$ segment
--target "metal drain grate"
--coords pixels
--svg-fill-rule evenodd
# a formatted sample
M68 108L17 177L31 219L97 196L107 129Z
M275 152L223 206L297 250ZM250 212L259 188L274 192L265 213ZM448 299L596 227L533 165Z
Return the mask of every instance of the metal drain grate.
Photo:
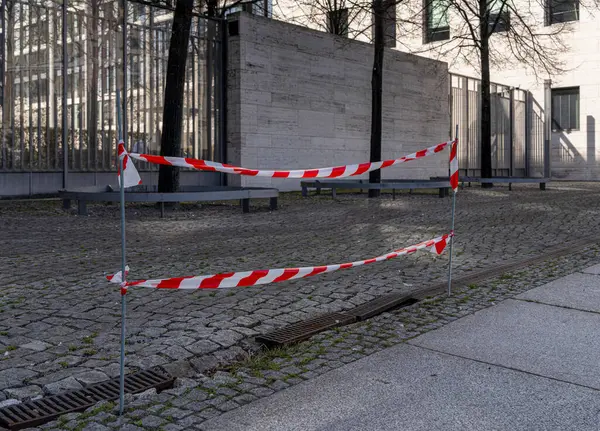
M397 293L393 293L379 297L366 303L352 309L345 313L355 317L358 321L362 321L389 310L401 306L409 306L419 301L409 295Z
M329 313L317 317L293 324L287 326L256 337L256 341L270 347L290 344L299 342L307 339L316 334L325 330L355 322L356 318L350 315L339 313Z
M0 426L12 430L22 429L41 425L67 413L82 411L104 400L111 401L119 398L119 377L101 383L90 385L80 390L70 391L60 394L42 398L37 400L9 406L0 409ZM127 375L125 379L125 393L138 393L154 387L158 391L171 388L176 379L160 368L154 368Z

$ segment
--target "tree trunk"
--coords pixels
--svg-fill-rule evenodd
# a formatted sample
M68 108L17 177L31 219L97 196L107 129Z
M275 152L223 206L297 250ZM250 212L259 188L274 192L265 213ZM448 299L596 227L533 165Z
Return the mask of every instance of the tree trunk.
M481 65L481 163L481 178L492 178L492 173L491 131L491 102L490 89L489 32L487 14L487 0L480 0L480 33L481 45L480 49ZM492 184L481 183L483 188L488 188L493 186Z
M181 157L181 144L185 79L185 74L192 18L193 0L177 0L174 16L168 58L163 117L163 128L161 142L161 156ZM158 188L159 192L177 192L179 185L179 169L174 167L161 165L159 171L159 181Z
M4 82L4 93L2 99L2 131L0 139L6 142L4 148L8 148L8 143L12 138L12 132L13 112L15 100L14 99L14 69L15 65L14 52L15 29L14 2L10 0L5 3L3 30L6 31L4 41L6 44L6 49L4 53L4 62L5 72L3 76ZM10 158L15 157L11 153Z
M384 0L373 0L374 24L374 57L372 75L372 111L371 130L370 153L370 162L381 161L382 129L382 98L383 76L384 40L384 15L386 8L384 4ZM381 183L381 170L376 170L369 173L369 183ZM376 197L380 196L380 189L369 189L369 197Z
M97 152L95 151L98 145L98 77L99 69L98 65L99 57L99 34L98 30L99 12L98 0L90 0L90 6L92 14L91 21L87 27L87 39L89 42L89 49L91 54L88 58L90 62L90 66L88 70L88 92L87 96L88 104L87 120L88 144L88 152L92 159L92 164L96 169L97 165Z

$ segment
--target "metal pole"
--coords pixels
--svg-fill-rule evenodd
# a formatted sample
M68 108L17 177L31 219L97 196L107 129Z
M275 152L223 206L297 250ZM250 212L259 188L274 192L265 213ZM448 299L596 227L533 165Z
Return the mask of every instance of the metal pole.
M127 70L128 66L127 57L128 53L127 46L127 39L128 35L127 28L127 0L122 0L123 14L123 20L122 24L123 28L123 51L122 55L123 77L122 85L123 91L123 133L121 138L124 143L126 149L127 147L128 135L127 98L128 85L127 78Z
M514 147L515 143L514 136L515 111L514 107L515 99L515 94L514 96L515 89L511 87L510 91L509 102L510 103L509 110L509 141L510 145L509 152L509 175L511 178L514 174Z
M127 135L128 131L127 114L127 0L122 0L123 18L122 24L123 40L123 50L122 54L123 70L122 82L123 92L123 102L122 106L123 112L123 116L122 129L118 132L123 143L127 149ZM124 410L124 394L125 372L125 345L126 323L126 298L127 288L121 287L121 311L122 315L121 326L120 377L119 404L119 414L122 415ZM122 280L123 286L126 281L126 253L125 230L125 199L124 182L123 159L119 158L121 176L120 187L121 227L121 249L122 255L121 268ZM121 108L119 98L119 91L117 91L117 103L118 107L117 114Z
M452 268L453 249L454 237L455 218L456 196L456 191L453 191L452 202L451 220L450 243L449 257L448 274L448 284L447 293L449 297L451 294ZM459 137L458 136L458 125L456 125L455 138Z
M121 287L121 335L120 358L120 381L119 404L119 413L122 414L124 409L124 383L125 345L126 323L126 288ZM123 160L117 155L118 159L120 176L120 199L121 233L121 265L122 283L126 282L126 254L125 231L125 202L124 183ZM116 95L118 136L120 142L122 139L122 129L120 95L120 90L117 89Z
M68 50L67 46L68 32L68 20L67 16L68 0L63 0L62 7L62 21L63 25L62 32L62 45L63 51L62 78L62 129L63 151L63 189L66 189L68 184L68 135L67 131L68 125L67 111L68 109L67 102L68 80L67 76L68 62Z
M525 91L525 135L524 161L525 177L529 177L530 173L529 164L529 152L531 147L532 137L532 114L533 106L531 102L531 95L529 91Z
M222 58L221 67L218 72L220 76L221 86L220 111L221 140L220 141L220 161L223 163L227 163L227 117L226 113L227 107L227 81L226 83L228 66L228 44L227 21L223 20L219 23L222 35L221 46L221 52ZM221 184L225 186L227 185L227 174L221 172Z
M551 123L552 119L551 112L551 92L552 80L544 80L544 114L545 118L544 125L544 146L543 161L544 165L543 172L545 178L550 178L551 174L551 160L550 156L551 148L551 140L552 130Z

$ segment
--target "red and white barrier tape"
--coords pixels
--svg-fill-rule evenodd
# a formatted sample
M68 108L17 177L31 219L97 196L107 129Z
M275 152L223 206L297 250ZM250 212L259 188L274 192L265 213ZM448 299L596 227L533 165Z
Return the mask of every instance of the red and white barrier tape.
M450 160L450 184L455 194L458 190L459 184L459 170L457 154L457 149L458 139L454 140L451 145Z
M124 187L126 188L138 185L142 182L138 172L134 164L130 161L130 157L125 149L123 141L120 141L118 145L118 154L119 160L123 159L123 171ZM118 175L119 186L120 185L121 179L120 164L119 162Z
M155 155L131 153L130 157L134 159L151 163L186 168L191 168L199 170L251 176L255 176L279 178L341 178L359 175L379 169L385 168L431 155L440 152L453 143L453 141L449 141L416 152L412 154L399 158L376 162L370 162L332 167L312 169L294 170L263 170L243 168L221 163L197 159L176 157L156 156Z
M386 260L414 253L419 250L426 249L438 255L442 254L448 243L451 236L447 234L440 237L401 249L373 258L349 263L310 267L294 268L286 268L225 273L213 275L181 277L164 279L130 281L122 284L121 272L106 277L110 282L120 284L123 289L129 286L135 286L162 289L209 289L222 288L245 287L273 283L310 277L320 274L356 267Z

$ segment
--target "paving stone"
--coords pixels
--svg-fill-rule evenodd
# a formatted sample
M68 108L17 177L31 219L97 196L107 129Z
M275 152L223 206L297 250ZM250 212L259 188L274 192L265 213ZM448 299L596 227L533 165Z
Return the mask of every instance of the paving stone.
M156 416L146 416L141 419L141 425L142 423L144 429L155 429L159 428L162 423L164 422L164 419L160 417Z
M36 372L22 368L11 368L1 371L0 372L0 390L20 386L22 385L24 380L36 376Z
M224 347L230 347L236 344L240 340L245 336L237 332L230 330L223 330L215 332L211 338L212 342L213 341Z
M252 394L259 398L265 397L270 395L274 393L274 391L270 389L262 387L258 387L260 388L253 389L249 391Z
M69 377L57 382L48 384L44 386L44 392L51 394L57 394L64 391L71 390L81 389L84 387L73 377Z
M268 386L275 391L278 391L286 388L290 386L289 384L281 380L277 380L275 381Z
M190 415L192 413L191 411L177 408L170 408L161 413L162 418L163 417L171 417L175 419L175 420L179 420L185 417Z
M231 400L229 400L216 406L217 409L222 412L226 412L234 409L239 407L239 405L235 402Z
M83 431L107 431L110 429L109 428L101 424L96 422L91 422L93 423L88 423L83 429Z
M206 340L201 340L197 342L187 346L185 348L195 355L205 355L214 351L220 348L220 345L215 342Z
M257 399L257 397L253 395L249 394L243 394L236 397L232 398L232 401L236 402L237 404L242 405L247 404Z
M260 321L247 316L239 316L231 322L233 325L246 328L253 328L260 324Z
M21 403L21 401L17 399L6 399L8 400L1 401L0 404L0 408L8 407L9 406L19 404Z
M18 388L5 389L5 393L11 398L18 399L18 400L25 401L43 394L42 388L38 386L32 385Z
M74 378L79 382L84 385L88 385L105 381L110 378L104 373L99 371L89 371L83 373L74 375Z
M41 341L36 340L29 343L24 344L20 346L21 348L34 351L41 352L51 347L52 347L52 345Z
M219 365L220 361L215 356L211 355L208 355L197 358L191 359L190 363L195 371L199 373L204 373L207 371L215 369Z

